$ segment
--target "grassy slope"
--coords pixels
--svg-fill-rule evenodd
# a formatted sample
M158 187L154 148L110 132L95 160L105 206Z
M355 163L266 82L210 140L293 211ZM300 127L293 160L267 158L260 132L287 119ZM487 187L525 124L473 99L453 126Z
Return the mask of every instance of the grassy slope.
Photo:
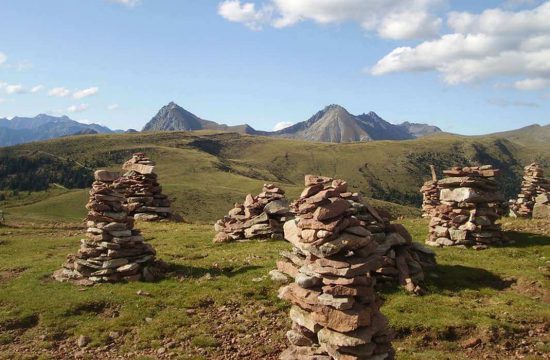
M284 332L288 328L287 305L276 299L276 287L265 275L275 264L279 250L290 247L286 242L276 241L212 245L212 228L202 225L170 224L140 224L145 236L156 248L161 257L170 264L172 272L170 277L158 283L136 283L103 285L82 291L76 287L51 281L49 276L63 261L66 254L76 250L81 234L66 230L23 228L0 228L0 358L26 358L43 352L43 358L59 357L61 351L74 348L75 339L81 334L91 336L93 348L111 344L114 352L130 354L131 358L154 358L158 347L176 345L171 351L180 359L210 359L222 356L223 351L240 351L254 358L273 359L284 344ZM400 359L476 359L487 353L507 358L498 347L505 341L517 344L514 333L525 337L524 331L540 328L541 324L550 322L550 307L542 299L542 289L550 287L547 259L550 255L548 223L506 220L505 228L517 230L509 233L517 244L480 252L451 249L436 249L439 265L427 278L429 294L423 297L413 297L400 290L387 289L382 292L386 300L383 310L400 336L395 345ZM403 221L420 242L426 235L426 222L418 218ZM472 336L479 336L484 342L483 349L470 352L460 349L460 342ZM124 335L114 341L108 335L112 330ZM544 338L540 349L548 351L548 338ZM149 292L152 296L137 296L138 289ZM526 337L528 343L536 341Z
M492 163L504 169L512 186L518 186L523 165L536 159L549 169L550 163L550 151L543 140L550 139L550 126L534 129L527 128L517 132L478 137L470 137L442 134L409 141L384 141L367 143L339 144L316 143L206 131L194 132L144 133L116 135L96 135L65 138L1 149L0 153L11 152L19 156L31 156L38 153L70 160L89 168L105 167L115 170L135 151L145 151L158 162L157 171L166 193L174 200L174 208L191 222L212 222L223 215L234 202L241 201L246 193L258 193L265 181L277 182L285 189L290 198L296 197L302 188L303 174L312 173L344 178L358 191L369 197L388 199L404 204L419 200L418 188L429 177L428 164L436 164L440 169L457 164ZM43 204L16 206L8 201L0 206L7 208L8 215L17 218L25 217L74 220L83 215L82 200L85 196L84 191L61 194L52 191L52 198ZM399 213L411 214L409 209L397 209Z

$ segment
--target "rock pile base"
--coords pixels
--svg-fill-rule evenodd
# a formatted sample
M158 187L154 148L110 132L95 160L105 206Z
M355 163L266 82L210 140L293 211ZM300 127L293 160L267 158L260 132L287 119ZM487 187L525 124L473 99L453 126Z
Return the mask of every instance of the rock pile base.
M413 242L412 237L402 224L391 224L388 218L360 198L359 193L341 192L340 197L346 200L351 206L348 212L355 218L359 220L368 231L377 244L376 252L381 258L381 264L374 272L379 284L390 283L398 283L408 291L419 295L424 292L421 285L425 277L425 270L435 267L436 263L434 251L418 243ZM281 252L282 259L277 262L277 269L270 273L274 279L282 279L281 273L293 278L304 263L305 255L298 250L295 246L292 252L285 251ZM292 204L293 210L299 212L300 200Z
M478 167L466 167L462 168L456 167L443 172L447 177L438 181L440 204L436 208L429 225L429 234L426 244L433 246L471 246L477 249L483 249L494 244L501 244L504 240L500 227L495 221L500 217L501 204L504 199L494 178L500 172L489 165Z
M86 238L81 240L81 245L77 254L68 256L63 268L54 273L54 278L59 281L71 281L83 285L91 285L95 283L142 280L152 281L162 276L164 264L155 260L156 252L150 244L144 242L144 239L139 230L134 228L134 219L129 216L123 204L124 196L113 189L112 183L118 178L118 174L101 170L94 173L95 181L92 186L89 200L86 206L88 210Z
M550 184L548 180L544 178L543 169L536 163L532 163L524 168L524 174L520 192L517 199L510 200L509 205L510 215L514 217L534 217L533 211L534 213L535 204L539 204L537 207L537 215L544 207L545 202L544 196L550 194Z
M550 191L547 191L546 193L538 195L535 199L535 204L533 208L533 212L532 217L535 219L550 219Z
M286 335L291 346L281 354L280 359L307 359L311 360L348 359L392 359L394 355L391 345L392 335L386 319L379 311L380 303L374 291L375 279L372 274L380 266L381 258L376 253L377 243L364 222L352 215L352 206L348 200L347 186L345 181L308 175L305 179L306 187L298 201L294 204L297 211L297 218L286 222L284 226L284 237L293 244L294 250L289 255L300 267L290 265L288 271L294 273L294 282L280 289L279 297L292 303L290 314L293 325Z
M283 223L293 217L289 208L289 204L284 195L284 190L272 184L264 184L263 191L255 197L248 193L243 204L236 203L234 207L224 218L219 220L215 223L214 228L217 233L213 241L218 243L252 239L257 238L283 239Z
M166 195L162 193L162 188L158 181L158 176L154 173L155 163L151 160L143 153L135 153L130 160L124 163L123 168L126 173L114 183L114 188L125 194L126 200L126 206L130 216L137 220L144 221L152 221L167 220L182 221L179 217L172 212L170 201Z

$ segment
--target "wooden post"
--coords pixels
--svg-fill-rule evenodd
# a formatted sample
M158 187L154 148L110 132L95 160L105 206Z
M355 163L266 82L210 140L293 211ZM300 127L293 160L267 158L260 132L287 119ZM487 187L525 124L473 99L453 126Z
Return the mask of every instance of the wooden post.
M433 165L429 165L431 170L432 177L432 181L436 182L437 180L437 176L435 170L435 166Z

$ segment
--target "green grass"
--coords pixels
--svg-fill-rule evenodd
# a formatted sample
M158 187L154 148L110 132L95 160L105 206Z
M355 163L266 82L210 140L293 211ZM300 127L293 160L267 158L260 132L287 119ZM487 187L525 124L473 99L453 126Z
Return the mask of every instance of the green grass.
M216 245L210 243L214 233L209 226L181 224L138 224L145 236L156 248L160 257L169 263L171 271L169 277L157 283L105 284L83 290L70 284L57 283L50 279L51 273L60 267L66 254L76 251L81 234L74 230L40 227L0 228L0 310L0 358L25 358L24 353L17 353L19 343L36 352L52 354L60 343L74 344L80 333L92 338L91 346L100 348L112 342L119 353L155 358L155 350L173 342L176 346L167 350L182 358L210 359L220 355L225 348L235 346L243 351L250 350L257 356L272 358L284 345L284 334L289 325L287 314L288 305L276 298L278 285L272 283L266 275L274 266L280 250L289 248L288 243L281 241L251 242ZM543 290L550 287L548 264L550 253L548 223L506 220L506 228L515 230L508 233L517 243L480 252L457 249L437 249L438 267L428 275L426 283L429 293L423 297L414 297L397 288L385 288L381 294L386 300L382 309L399 335L395 345L400 359L471 358L460 346L460 341L472 336L480 336L485 342L493 334L520 334L526 326L532 328L550 320L550 307L542 298ZM405 219L404 223L417 241L422 241L426 234L426 221L418 219ZM108 335L114 331L122 335L114 341ZM147 292L151 296L137 296L138 289ZM233 346L228 342L228 335L238 340ZM548 349L547 338L540 347Z

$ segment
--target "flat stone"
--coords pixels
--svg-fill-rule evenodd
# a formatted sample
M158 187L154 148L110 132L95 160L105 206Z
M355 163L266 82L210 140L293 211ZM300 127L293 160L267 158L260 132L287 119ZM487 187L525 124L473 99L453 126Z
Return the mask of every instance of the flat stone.
M131 263L119 267L115 270L118 272L132 272L138 270L140 267L140 265L136 263Z
M343 199L339 198L331 199L330 204L319 206L313 214L313 218L321 221L331 219L339 216L343 214L350 206L349 202Z
M98 181L110 182L114 181L120 177L120 173L104 170L98 170L94 172L94 179Z
M327 344L338 347L354 347L364 345L370 343L374 335L381 330L387 328L387 320L378 312L373 315L371 326L366 327L362 327L356 330L350 332L344 333L332 330L328 328L323 328L317 332L317 335L320 343Z
M271 201L271 202L267 204L264 208L264 212L270 215L280 215L288 213L290 210L288 201L285 199L281 199L279 200Z
M289 282L290 281L287 275L286 275L282 272L278 270L271 270L269 273L269 275L272 281L285 284Z
M339 310L347 310L352 308L355 302L353 297L335 297L330 294L324 294L319 295L317 299L320 304L327 305Z
M332 181L333 179L328 177L312 175L305 175L305 185L306 187L311 186L318 184L326 184Z
M318 277L314 276L312 276L299 272L298 272L295 277L295 283L299 285L300 287L305 288L313 288L321 285L322 283L322 279Z
M124 258L118 258L120 259L115 259L104 261L102 267L105 268L117 268L128 263L128 260Z
M370 233L367 229L362 226L353 226L345 229L344 231L355 235L364 237L370 235Z
M126 171L134 171L138 173L143 174L145 175L154 173L155 166L133 163L125 163L122 168Z
M435 242L440 245L445 246L453 246L455 243L451 240L447 238L441 237L442 238L437 238Z
M367 326L370 324L371 316L371 309L367 307L357 305L347 310L338 310L330 306L320 305L318 298L321 293L308 289L304 289L295 284L291 284L284 287L279 290L279 298L287 300L300 307L306 310L312 311L309 315L310 319L321 325L340 332L345 332L352 331L360 327Z
M314 184L316 185L309 186L304 189L300 195L300 198L306 198L312 196L316 194L323 189L323 184Z
M448 229L451 240L456 241L454 242L459 241L466 240L467 238L468 233L466 230L454 229Z

